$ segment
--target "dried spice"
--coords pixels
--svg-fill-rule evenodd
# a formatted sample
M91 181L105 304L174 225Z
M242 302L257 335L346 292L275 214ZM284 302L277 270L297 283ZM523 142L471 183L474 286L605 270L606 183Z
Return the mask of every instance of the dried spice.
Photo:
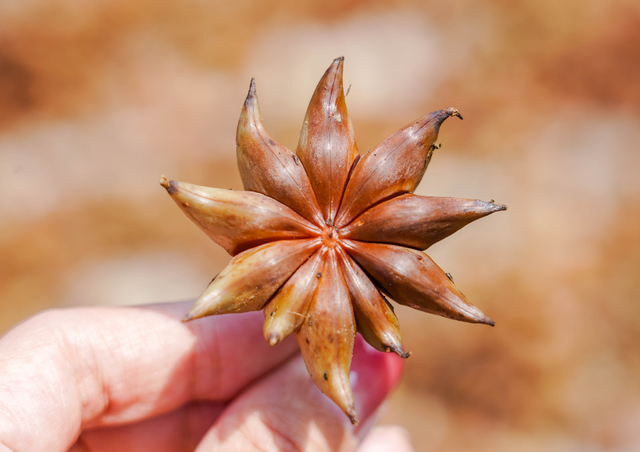
M507 207L496 203L465 199L413 196L433 154L440 125L450 116L462 117L455 108L436 111L403 128L360 158L347 110L343 88L343 57L335 60L319 82L306 113L298 146L295 154L272 139L264 130L253 80L239 120L237 132L237 158L245 192L203 187L162 178L161 184L190 219L234 257L198 299L185 320L192 320L206 316L265 309L264 336L273 346L295 331L306 366L316 385L344 411L355 425L357 420L349 378L349 373L356 330L377 350L409 357L402 347L398 321L387 296L398 303L426 312L462 321L495 325L477 308L469 303L450 277L422 251L471 222Z

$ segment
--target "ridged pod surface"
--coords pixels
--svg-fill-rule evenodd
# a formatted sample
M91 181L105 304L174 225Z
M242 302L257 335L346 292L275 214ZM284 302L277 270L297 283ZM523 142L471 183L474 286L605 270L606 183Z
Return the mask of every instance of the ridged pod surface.
M469 302L446 273L421 251L479 218L507 208L500 204L469 199L428 197L413 195L434 153L440 126L450 116L462 117L454 107L436 111L399 130L360 159L346 105L343 84L343 57L334 60L319 82L306 113L296 154L270 138L262 123L253 79L237 127L237 159L245 191L235 192L161 179L161 183L190 220L234 257L198 299L184 321L206 316L265 309L264 338L273 346L295 332L308 371L318 388L339 406L355 425L358 416L348 378L356 331L371 345L380 352L393 352L405 358L411 355L402 348L399 322L386 296L399 303L422 311L466 322L491 325L495 323Z

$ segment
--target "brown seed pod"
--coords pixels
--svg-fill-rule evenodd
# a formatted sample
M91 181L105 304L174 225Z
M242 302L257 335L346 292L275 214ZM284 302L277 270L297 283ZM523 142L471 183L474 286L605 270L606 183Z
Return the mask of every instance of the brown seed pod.
M234 257L198 299L184 321L205 316L265 309L264 336L273 346L295 331L307 369L317 386L343 410L355 425L358 419L348 378L356 330L377 350L409 356L402 348L399 324L392 307L381 291L398 303L433 314L467 322L494 325L493 321L468 302L449 277L422 251L471 222L507 207L498 204L468 199L424 197L411 194L420 181L433 154L440 126L449 116L462 116L453 108L433 112L397 132L360 159L343 92L343 57L335 60L319 82L307 110L296 154L274 141L263 128L253 79L237 128L237 157L245 192L202 187L161 178L161 183L187 216Z

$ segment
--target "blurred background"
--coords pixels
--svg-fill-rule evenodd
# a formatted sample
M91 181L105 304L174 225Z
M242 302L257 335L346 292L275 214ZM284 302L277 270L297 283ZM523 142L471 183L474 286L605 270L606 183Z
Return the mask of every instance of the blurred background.
M379 422L404 425L419 451L640 451L640 59L640 3L634 0L528 0L392 1L156 0L152 1L0 0L0 311L0 333L43 308L91 304L134 304L195 298L230 258L181 213L158 182L160 175L201 185L241 189L235 161L235 127L251 77L255 77L266 127L274 138L294 150L306 107L317 81L335 57L345 55L345 86L352 85L347 101L362 153L396 130L429 111L455 106L465 121L449 120L441 127L442 142L417 193L492 200L509 205L509 210L478 221L428 251L455 279L458 287L498 325L494 328L465 324L398 308L406 349L412 351L402 383L389 402Z

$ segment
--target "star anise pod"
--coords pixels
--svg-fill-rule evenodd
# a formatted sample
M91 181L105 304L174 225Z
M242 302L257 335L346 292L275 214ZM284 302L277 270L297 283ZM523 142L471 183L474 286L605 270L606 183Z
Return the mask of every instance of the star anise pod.
M273 346L295 331L305 364L315 384L346 413L354 424L357 420L349 379L349 372L356 330L376 349L408 357L402 347L398 321L387 296L399 304L465 322L495 324L477 308L469 303L447 274L422 251L475 220L506 207L492 202L454 198L428 197L413 195L432 157L440 125L450 116L462 117L455 108L433 112L394 133L360 159L346 105L343 87L343 57L335 60L319 82L308 108L295 154L271 138L263 127L253 79L237 127L237 158L245 192L203 187L162 178L161 183L188 217L234 257L198 299L185 320L191 320L207 316L265 309L264 336Z

